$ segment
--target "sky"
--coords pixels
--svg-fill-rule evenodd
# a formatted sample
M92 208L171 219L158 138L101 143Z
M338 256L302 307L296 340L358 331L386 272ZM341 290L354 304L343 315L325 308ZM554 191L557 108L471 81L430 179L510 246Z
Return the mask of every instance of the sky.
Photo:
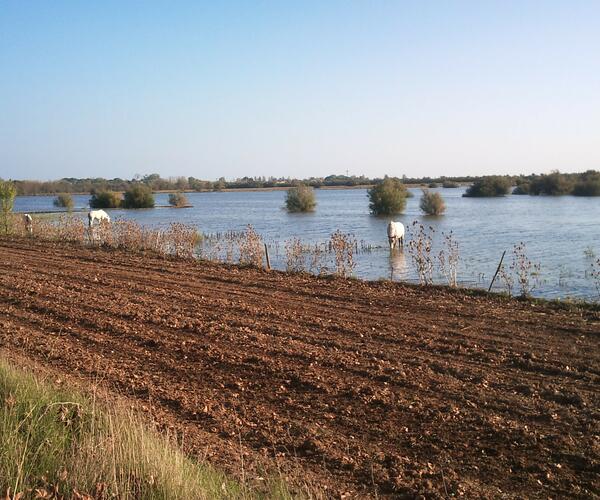
M418 176L507 174L600 169L600 1L588 1L349 1L201 2L197 1L0 1L0 178L51 180L64 177L131 177L152 173L210 179L249 176L285 176L301 178L333 174Z

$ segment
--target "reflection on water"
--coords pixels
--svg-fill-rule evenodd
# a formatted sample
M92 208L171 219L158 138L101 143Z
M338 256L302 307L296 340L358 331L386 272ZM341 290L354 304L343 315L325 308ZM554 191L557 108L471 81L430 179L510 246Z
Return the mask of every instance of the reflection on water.
M509 262L513 245L524 241L530 259L541 264L540 282L533 295L549 297L596 297L597 293L589 274L592 256L600 257L600 198L507 196L503 198L481 199L462 198L463 189L437 189L446 200L447 209L443 217L425 217L418 208L420 189L413 189L414 197L409 199L405 213L393 218L408 226L416 219L435 230L434 255L439 251L443 233L452 231L460 246L459 283L469 286L488 286L503 251L507 250ZM283 241L296 235L307 243L325 242L336 229L355 235L357 240L372 248L368 251L358 252L356 274L367 279L389 278L392 271L394 279L416 280L405 242L404 251L390 256L386 231L387 219L369 215L366 190L316 190L317 210L310 214L289 214L283 210L285 191L259 192L240 191L236 192L192 193L187 195L193 209L108 210L112 218L134 219L143 224L164 227L175 221L193 225L206 234L244 229L248 223L268 242ZM51 197L18 197L14 209L21 211L54 210ZM75 196L75 205L82 207L88 203L89 196ZM157 194L157 205L167 205L168 194Z
M409 274L407 268L407 263L406 256L404 248L389 250L389 257L390 279L403 280L409 279Z

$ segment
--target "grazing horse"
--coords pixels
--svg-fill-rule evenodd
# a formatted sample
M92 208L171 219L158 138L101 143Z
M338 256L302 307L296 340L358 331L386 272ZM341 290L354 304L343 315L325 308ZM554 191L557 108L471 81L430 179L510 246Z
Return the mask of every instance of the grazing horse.
M23 216L24 226L25 224L25 229L28 234L32 234L33 232L33 220L30 214L24 214Z
M402 247L404 243L405 230L404 225L400 222L390 221L387 227L387 231L390 248L392 251L399 242Z
M110 222L110 218L108 214L103 210L93 210L88 213L89 228L90 227L91 228L94 222L94 221L98 221L100 223L103 221Z

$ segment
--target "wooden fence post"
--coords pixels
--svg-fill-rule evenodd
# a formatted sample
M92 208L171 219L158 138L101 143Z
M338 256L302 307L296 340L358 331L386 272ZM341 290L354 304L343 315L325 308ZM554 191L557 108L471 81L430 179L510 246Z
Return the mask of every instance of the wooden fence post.
M267 270L271 270L269 254L267 245L268 244L264 243L264 247L265 251L266 259Z
M495 280L501 268L502 264L506 251L507 250L505 250L502 255L499 263L495 273L488 289L488 292L490 292L494 283Z

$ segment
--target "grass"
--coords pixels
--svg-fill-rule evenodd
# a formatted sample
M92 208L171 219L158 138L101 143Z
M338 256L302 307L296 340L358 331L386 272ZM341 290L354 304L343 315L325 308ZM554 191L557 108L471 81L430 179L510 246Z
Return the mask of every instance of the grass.
M100 405L93 398L76 391L57 387L43 378L15 367L5 360L0 360L0 492L8 498L54 498L184 499L255 498L292 498L286 484L280 480L270 482L263 493L253 491L206 464L197 463L182 453L173 439L145 426L139 417L122 404Z

